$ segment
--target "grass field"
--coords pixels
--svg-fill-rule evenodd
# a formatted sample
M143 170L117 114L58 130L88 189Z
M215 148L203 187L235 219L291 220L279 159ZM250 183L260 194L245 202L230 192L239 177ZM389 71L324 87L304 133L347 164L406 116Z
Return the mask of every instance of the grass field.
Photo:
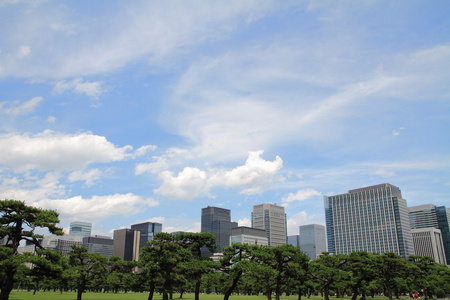
M76 292L65 292L61 294L58 292L38 292L33 296L33 292L19 291L20 292L13 291L10 296L10 300L76 300ZM83 300L145 300L149 297L147 293L120 293L116 294L112 293L97 293L87 292L83 294ZM250 296L232 295L229 300L267 300L266 296ZM203 294L200 296L200 300L222 300L224 295ZM182 299L187 300L194 300L194 294L184 294ZM323 297L302 297L302 300L323 300ZM281 300L297 300L297 296L286 296L281 298ZM159 294L155 294L153 300L162 300L162 296ZM173 294L173 300L179 300L179 294ZM388 298L368 298L366 299L385 300ZM334 300L338 298L330 297L330 300ZM339 298L350 300L350 296L345 298ZM276 299L273 296L272 300Z

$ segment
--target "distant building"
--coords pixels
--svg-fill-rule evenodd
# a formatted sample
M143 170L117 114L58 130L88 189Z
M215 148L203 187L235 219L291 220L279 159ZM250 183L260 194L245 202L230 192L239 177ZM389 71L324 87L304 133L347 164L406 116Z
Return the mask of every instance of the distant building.
M83 237L87 237L91 236L92 224L93 223L79 221L75 221L70 223L70 227L69 234L72 235L78 235Z
M268 246L268 239L266 236L265 230L247 227L242 226L240 227L236 227L231 229L230 244L236 243L240 244L257 245Z
M408 207L411 228L412 228L415 253L417 255L425 255L424 253L428 253L426 255L431 257L437 262L449 265L450 263L450 234L449 230L450 216L450 209L443 206L437 207L431 204ZM442 257L441 251L445 251ZM425 240L430 242L424 242Z
M235 222L231 222L230 211L229 209L209 206L205 208L202 208L201 221L201 233L206 232L214 234L216 237L216 252L223 252L224 248L230 245L231 229L239 225ZM210 256L213 254L205 248L201 250L203 256Z
M135 230L125 228L123 229L119 229L114 231L113 244L113 255L117 256L126 261L138 261L139 257L140 236L140 232Z
M71 245L83 246L83 242L82 241L83 237L79 235L74 235L68 234L70 235L61 235L63 236L52 235L44 236L41 245L43 248L56 251L60 251L63 256L69 256L69 252L72 250Z
M269 240L269 246L274 247L274 246L283 245L287 243L287 224L285 210L283 206L279 206L275 204L266 203L264 204L254 205L252 215L252 227L265 230L267 239Z
M328 247L329 252L333 254L348 254L354 251L366 251L370 253L378 253L393 252L405 259L410 255L414 254L411 231L406 202L402 197L400 189L390 184L386 183L352 190L345 194L324 197L325 212Z
M158 233L162 232L162 223L144 222L146 223L142 223L131 225L131 230L135 230L140 232L140 242L139 249L149 245L146 243L152 241L154 235Z
M316 259L321 253L327 251L326 242L325 226L317 224L311 224L299 226L299 249L303 252L312 260Z
M89 253L97 253L102 255L109 259L113 254L114 242L114 241L111 237L105 236L96 235L88 237L83 237L83 246L86 247Z
M292 236L288 236L287 239L288 244L290 244L297 248L301 248L300 247L299 235L290 235Z

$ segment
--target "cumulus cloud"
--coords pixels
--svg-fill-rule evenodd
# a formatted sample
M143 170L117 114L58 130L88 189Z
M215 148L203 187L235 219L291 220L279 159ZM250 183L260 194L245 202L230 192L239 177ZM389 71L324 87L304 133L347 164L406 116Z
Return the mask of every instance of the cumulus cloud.
M45 98L42 97L35 97L23 103L22 103L18 100L10 102L1 102L0 105L0 112L11 115L15 116L27 114L33 112L41 101Z
M251 226L251 220L248 218L244 218L239 220L238 221L238 226L252 227Z
M97 221L115 215L131 215L149 207L158 206L159 202L151 198L144 198L140 196L129 193L127 194L118 194L102 196L94 196L90 198L84 198L80 196L64 199L58 199L52 200L48 199L35 201L31 204L34 206L48 209L57 210L63 218L77 218L89 221Z
M98 99L100 95L104 93L106 89L104 85L104 82L100 81L92 82L83 82L83 78L77 78L70 81L62 80L56 83L53 89L53 93L61 94L67 91L73 92L77 94L84 94L95 99Z
M207 171L203 171L197 168L190 167L186 167L175 176L171 171L163 171L158 176L164 181L160 188L154 190L155 193L163 195L172 199L178 199L191 200L198 197L215 197L209 193L212 187L240 188L240 194L259 194L266 190L274 180L281 180L281 177L277 177L277 172L283 167L283 161L278 155L274 161L267 161L261 158L263 151L250 152L245 164L228 171L223 169L219 170L211 169Z
M288 216L287 223L287 229L288 235L298 235L299 233L299 226L304 225L316 223L315 224L324 224L323 217L319 217L316 215L308 215L307 211L302 211L297 213L291 217Z
M85 132L73 134L66 134L48 130L35 134L0 134L0 163L13 168L18 172L34 169L43 170L78 170L83 168L92 163L106 163L123 160L130 156L131 146L117 147L102 136L95 135L89 132Z
M308 199L312 197L321 195L319 192L313 189L305 189L303 190L298 190L295 194L291 193L289 193L287 197L283 198L282 201L284 203L288 203L296 201L303 201Z
M68 178L69 182L81 181L85 181L86 186L90 187L91 186L97 181L101 178L102 174L100 170L98 169L91 169L91 170L84 172L80 170L75 171L69 174Z

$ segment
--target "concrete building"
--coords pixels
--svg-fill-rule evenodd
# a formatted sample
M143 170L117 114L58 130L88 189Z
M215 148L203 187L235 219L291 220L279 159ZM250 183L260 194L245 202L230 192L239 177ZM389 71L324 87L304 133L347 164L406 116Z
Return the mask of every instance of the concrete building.
M283 206L279 206L275 204L266 203L253 206L252 219L252 227L265 230L267 239L269 240L269 246L273 247L275 246L282 245L287 243L287 222L286 217L285 210Z
M414 253L411 230L406 202L402 197L400 189L390 184L386 183L352 190L345 194L324 197L328 251L333 254L348 254L354 251L366 251L370 253L378 253L393 252L405 259Z
M427 227L429 228L412 229L412 233L415 255L425 256L429 256L436 262L442 264L446 264L447 262L444 250L444 247L441 234L441 230L433 227Z
M138 261L139 257L140 233L141 232L125 228L123 229L115 230L113 238L113 255L118 256L122 259L126 261Z
M46 249L57 251L61 252L63 256L69 256L69 252L72 250L71 245L83 246L83 240L82 242L83 237L79 235L73 235L69 234L67 235L58 236L56 235L49 235L44 237L41 243L41 246Z
M83 237L87 237L91 236L92 224L93 223L79 221L75 221L70 223L70 227L69 234L72 235L78 235Z
M140 243L139 250L143 247L148 246L147 242L150 242L155 234L162 232L162 223L146 222L142 223L131 225L131 230L135 230L140 232Z
M292 235L287 237L287 243L293 245L295 247L300 249L300 239L299 241L300 236L298 235Z
M238 226L237 222L231 222L230 210L222 208L209 206L205 208L202 208L201 221L201 233L206 232L214 234L216 237L216 252L222 252L224 248L230 245L231 229ZM206 249L202 249L202 255L206 256L210 256L213 254L205 248Z
M440 247L443 246L444 255L444 259L442 263L449 265L450 263L450 235L449 231L450 215L450 210L443 206L437 207L432 204L426 204L424 205L414 206L408 208L409 214L410 224L413 231L413 242L418 244L413 244L417 255L425 255L423 253L428 253L436 262L441 261ZM425 240L435 241L436 242L426 244L422 241ZM423 247L428 247L431 249L426 249Z
M83 237L83 246L86 247L89 253L97 253L102 255L109 259L113 254L114 242L114 241L111 237L105 236L96 235L88 237Z
M326 241L325 226L317 224L309 224L300 226L299 227L299 249L303 252L312 260L316 259L321 253L327 251Z
M236 227L231 229L230 244L235 243L242 244L257 245L268 246L268 239L266 236L265 230L247 227L242 226L240 227Z

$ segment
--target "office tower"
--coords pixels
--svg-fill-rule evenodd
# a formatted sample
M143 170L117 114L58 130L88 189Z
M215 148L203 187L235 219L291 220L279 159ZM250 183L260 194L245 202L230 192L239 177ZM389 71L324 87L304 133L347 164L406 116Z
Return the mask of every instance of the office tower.
M299 248L300 248L300 244L299 235L292 235L287 237L287 243L294 246L294 247Z
M110 237L106 236L94 235L96 236L84 237L83 238L83 246L86 247L89 253L97 253L102 255L109 259L113 254L114 240Z
M222 208L208 206L207 208L202 208L201 223L201 232L208 232L214 234L216 237L216 252L222 252L224 248L230 245L230 241L231 229L239 225L235 222L231 222L230 210ZM202 255L207 256L213 255L206 249L202 249Z
M262 229L266 231L266 236L269 241L269 246L273 247L275 246L282 245L287 243L287 229L286 216L285 211L283 206L279 206L275 204L266 203L253 206L252 219L252 227L255 228Z
M113 255L118 256L122 259L126 261L137 261L139 258L140 233L141 232L125 228L123 229L115 230L113 240L114 238L113 245Z
M410 255L414 254L414 251L406 201L402 198L400 189L390 184L386 183L352 190L345 194L324 197L327 238L329 252L333 254L348 254L354 251L366 251L370 253L378 253L393 252L405 259Z
M143 247L148 246L147 242L150 242L155 234L162 232L162 224L160 223L147 222L143 223L131 225L131 230L135 230L140 232L140 243L139 250Z
M450 215L450 210L444 206L437 207L432 204L427 204L423 205L408 207L411 227L413 231L413 238L416 255L425 255L424 253L428 253L426 255L432 257L437 262L446 264L450 264L450 235L449 231ZM440 248L441 244L444 249L445 257L444 262L440 262L442 257ZM423 243L425 236L428 241L431 241L427 244ZM425 249L426 245L431 249Z
M61 236L53 235L44 236L41 244L43 248L50 250L59 251L61 252L63 256L69 256L69 252L72 250L71 245L83 246L82 239L84 238L80 235L74 235L68 234L70 235L65 235Z
M317 224L311 224L299 226L299 246L301 251L303 252L312 260L316 259L321 253L327 251L326 242L325 226Z
M240 227L236 227L231 229L230 244L235 243L241 244L256 245L268 246L268 239L266 236L265 230L247 227L242 226Z
M75 221L70 223L70 229L69 234L74 235L78 235L83 237L87 237L91 235L92 224L87 222L77 221Z

